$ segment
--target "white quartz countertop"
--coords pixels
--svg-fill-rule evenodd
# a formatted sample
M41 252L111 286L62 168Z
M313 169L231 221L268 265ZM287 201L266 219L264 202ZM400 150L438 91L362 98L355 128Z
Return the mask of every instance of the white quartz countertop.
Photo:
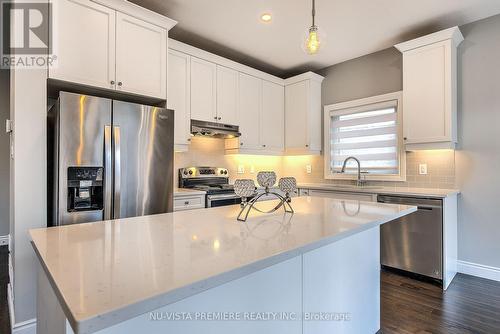
M30 234L35 251L75 333L91 333L231 281L312 250L361 232L415 211L415 207L314 197L293 198L292 205L295 211L293 215L279 211L273 214L261 214L253 211L247 222L239 222L235 219L240 209L238 205L92 223L31 230ZM259 208L270 208L276 205L276 201L259 202Z
M297 185L299 189L308 189L325 190L349 192L366 193L375 194L408 196L436 198L444 198L456 195L460 193L460 190L454 189L444 189L422 188L396 187L373 186L359 187L346 185L342 185L315 183L302 183Z
M174 188L174 197L177 196L197 195L206 195L206 192L204 191L186 188Z

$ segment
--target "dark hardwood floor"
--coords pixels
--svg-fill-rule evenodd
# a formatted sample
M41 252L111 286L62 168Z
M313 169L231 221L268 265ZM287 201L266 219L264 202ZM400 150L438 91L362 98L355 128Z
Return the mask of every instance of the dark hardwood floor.
M11 333L10 321L9 314L7 298L7 284L9 283L8 268L8 246L0 246L0 334L6 334Z
M463 334L471 333L500 334L500 282L492 281L462 274L457 275L447 291L443 292L440 287L383 271L381 277L381 332L385 334L426 334L430 333Z
M382 327L380 333L387 334L467 334L472 333L483 334L500 334L500 282L492 281L461 274L456 277L447 291L443 292L440 287L383 271L381 277L381 302L382 316L381 323ZM7 300L8 266L8 246L0 246L0 334L10 334L10 323Z

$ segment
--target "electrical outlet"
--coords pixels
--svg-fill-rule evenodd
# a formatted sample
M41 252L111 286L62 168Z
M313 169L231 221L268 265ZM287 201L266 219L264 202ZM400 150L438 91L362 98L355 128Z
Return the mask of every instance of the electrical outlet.
M253 174L255 173L255 170L253 164L250 168L250 173Z
M238 168L237 173L239 174L243 174L245 173L245 169L243 165L238 165Z
M309 163L307 166L306 164L306 172L307 174L311 174L312 172L312 167Z
M427 168L427 164L419 164L419 174L422 175L427 175L428 173Z

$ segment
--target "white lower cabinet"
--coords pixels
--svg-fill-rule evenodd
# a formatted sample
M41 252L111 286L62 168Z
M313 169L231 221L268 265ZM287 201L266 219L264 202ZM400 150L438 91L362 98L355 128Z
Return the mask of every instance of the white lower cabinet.
M192 194L184 194L180 195L175 193L174 198L174 212L178 211L191 210L196 209L205 208L205 196L207 195L202 194L198 195Z

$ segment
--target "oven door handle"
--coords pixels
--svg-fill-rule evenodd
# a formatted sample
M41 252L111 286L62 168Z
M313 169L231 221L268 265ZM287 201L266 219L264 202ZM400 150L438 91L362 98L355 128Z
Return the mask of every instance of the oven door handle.
M207 199L212 201L215 200L230 199L237 198L241 198L238 195L234 194L228 194L224 195L207 195Z

